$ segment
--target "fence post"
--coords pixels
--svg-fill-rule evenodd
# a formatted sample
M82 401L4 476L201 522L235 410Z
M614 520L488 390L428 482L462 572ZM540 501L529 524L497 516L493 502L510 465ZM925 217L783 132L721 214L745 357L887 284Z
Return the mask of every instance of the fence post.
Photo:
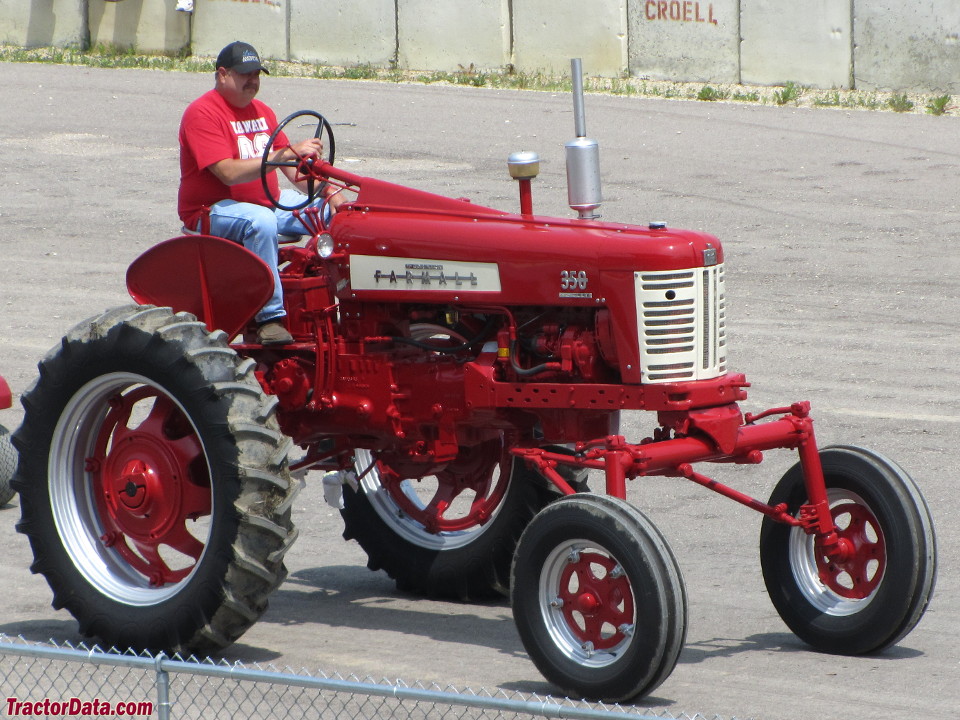
M161 652L155 657L157 696L157 711L159 720L170 720L169 676L168 672L163 667L163 662L166 658L165 653Z

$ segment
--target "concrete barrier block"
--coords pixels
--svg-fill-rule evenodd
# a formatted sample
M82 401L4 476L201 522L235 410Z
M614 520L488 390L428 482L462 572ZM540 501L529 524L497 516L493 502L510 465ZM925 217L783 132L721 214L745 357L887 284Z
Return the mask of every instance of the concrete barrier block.
M90 0L88 7L90 39L92 45L102 44L130 48L135 47L139 52L152 53L164 53L176 52L190 45L190 17L188 13L176 11L176 0L124 0L120 2L103 2L99 0Z
M741 78L744 83L763 85L778 85L791 81L808 86L822 88L849 88L852 84L852 0L741 0Z
M256 48L263 59L288 60L287 40L288 0L195 0L195 9L193 15L192 46L194 55L216 57L222 48L231 42L239 40L250 43Z
M473 67L477 69L500 69L509 63L510 41L510 25L509 0L397 0L397 53L399 65L404 68L430 70L453 71Z
M85 22L85 0L49 0L45 2L17 0L0 0L0 42L24 47L67 46L71 45L82 46L86 41L87 30ZM103 0L90 0L90 2L103 2Z
M396 60L396 11L395 0L365 0L359 3L345 3L328 0L289 0L291 8L290 29L290 59L339 66L352 66L367 64L384 67Z
M571 58L581 57L586 75L616 77L625 72L628 64L627 39L627 0L592 0L589 4L578 0L513 0L514 65L522 72L545 72L551 74L569 75Z
M632 75L656 80L699 81L722 83L739 83L739 0L646 0L631 3L628 20L629 32L629 68Z
M897 0L859 0L855 6L855 84L858 89L911 90L960 94L960 4L955 0L920 0L906 4Z
M28 29L30 28L31 6L27 4L14 2L13 0L0 0L0 42L7 44L24 47L44 45L50 45L49 41L45 42L29 42L28 35ZM52 26L52 22L44 24ZM35 36L37 32L35 28L34 32Z

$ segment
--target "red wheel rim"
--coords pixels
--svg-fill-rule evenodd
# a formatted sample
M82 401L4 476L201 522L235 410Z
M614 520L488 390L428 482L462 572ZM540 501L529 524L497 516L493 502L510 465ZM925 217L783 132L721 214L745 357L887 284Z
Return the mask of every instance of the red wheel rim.
M853 502L845 502L831 507L831 512L840 542L842 551L838 557L830 558L821 552L817 552L817 567L821 582L836 594L846 599L859 600L869 597L877 588L883 577L887 562L884 538L879 524L872 512L864 506Z
M93 454L86 459L86 467L92 478L93 496L103 529L102 542L120 555L129 566L148 578L150 586L157 587L180 581L190 573L204 550L204 544L188 530L187 522L210 515L212 506L210 481L202 445L187 417L171 399L154 388L143 385L126 393L113 396L96 438Z
M433 534L464 531L485 525L493 516L503 499L507 489L511 457L499 440L462 449L457 458L435 474L436 485L429 492L430 498L425 502L410 492L410 484L422 481L405 479L382 461L377 464L381 484L395 504L409 517L423 526L427 532Z
M625 628L632 628L634 621L634 596L629 582L616 560L606 555L591 551L573 552L561 572L557 597L560 601L561 610L571 633L585 645L589 643L593 650L605 650L617 646L626 638Z

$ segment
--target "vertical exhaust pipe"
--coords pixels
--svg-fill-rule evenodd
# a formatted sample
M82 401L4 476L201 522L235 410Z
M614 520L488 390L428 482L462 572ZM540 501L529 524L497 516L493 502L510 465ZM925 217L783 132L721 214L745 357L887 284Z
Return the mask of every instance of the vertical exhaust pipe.
M602 202L599 161L599 147L596 141L586 136L583 90L582 65L580 58L575 58L570 60L573 89L575 129L577 137L565 144L566 165L569 207L579 213L579 219L587 220L601 217L597 211Z

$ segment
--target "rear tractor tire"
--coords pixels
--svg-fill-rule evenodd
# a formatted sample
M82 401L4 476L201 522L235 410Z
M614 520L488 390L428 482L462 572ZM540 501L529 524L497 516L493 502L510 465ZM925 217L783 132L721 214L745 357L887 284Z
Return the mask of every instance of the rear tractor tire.
M290 479L286 459L289 444L274 418L276 399L264 394L254 374L254 362L235 355L222 331L211 333L191 315L163 308L126 306L75 326L40 364L40 377L23 398L24 422L13 438L22 460L13 486L21 493L21 519L16 528L28 537L34 554L33 572L43 574L53 591L53 607L66 609L79 621L80 631L110 646L187 654L211 652L232 643L265 612L268 596L284 579L283 555L295 538L290 512L296 486Z
M430 597L471 601L505 596L509 593L510 569L516 544L524 529L538 511L561 496L547 481L510 454L508 444L498 440L463 449L459 457L436 475L417 480L399 478L390 466L365 449L356 451L355 469L360 479L356 491L345 485L343 499L344 539L357 541L368 555L368 568L385 571L404 592Z

